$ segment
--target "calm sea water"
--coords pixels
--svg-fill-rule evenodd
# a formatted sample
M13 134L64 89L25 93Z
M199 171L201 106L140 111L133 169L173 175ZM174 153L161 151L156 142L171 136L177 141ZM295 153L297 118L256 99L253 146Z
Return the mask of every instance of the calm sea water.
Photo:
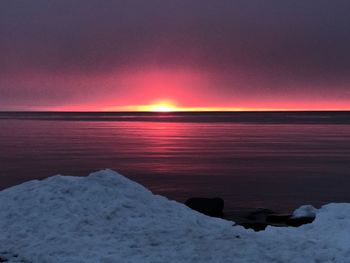
M32 179L44 178L59 173L69 175L85 175L93 171L105 168L111 168L144 185L156 193L181 201L194 196L219 196L225 198L227 208L245 208L264 207L286 211L306 203L317 206L330 202L350 202L350 112L322 112L256 113L249 113L0 113L0 189Z

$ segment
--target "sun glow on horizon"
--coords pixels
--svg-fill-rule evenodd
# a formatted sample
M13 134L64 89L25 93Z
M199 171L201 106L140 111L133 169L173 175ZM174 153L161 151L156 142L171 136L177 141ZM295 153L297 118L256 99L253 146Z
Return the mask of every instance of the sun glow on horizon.
M287 111L291 109L283 108L250 108L228 107L179 107L171 103L167 102L161 102L163 103L158 103L146 105L136 105L124 106L104 108L103 111L119 111L142 112L199 112L220 111L234 112L247 111ZM300 110L299 108L295 110Z
M119 106L106 107L99 109L103 111L138 112L201 112L218 111L233 112L256 111L312 111L325 110L325 108L318 108L296 107L242 107L241 105L236 107L210 106L196 106L192 107L184 106L180 106L175 103L171 100L159 100L151 104ZM342 110L344 109L332 108L326 108L326 110L331 111Z
M152 105L151 104L150 109L149 111L160 112L171 112L175 110L175 108L171 106L167 105Z
M160 112L169 112L178 111L179 109L172 103L168 101L162 101L154 104L148 105L144 105L145 111Z
M172 102L168 100L161 100L163 101L158 101L152 104L142 105L133 105L127 106L113 107L105 109L105 110L109 111L113 110L120 111L131 111L158 112L167 112L182 111L182 108L178 107Z

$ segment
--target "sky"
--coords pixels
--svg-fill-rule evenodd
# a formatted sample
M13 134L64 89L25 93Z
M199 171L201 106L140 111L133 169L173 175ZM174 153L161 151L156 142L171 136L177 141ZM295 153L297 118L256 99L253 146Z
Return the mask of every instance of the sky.
M143 105L166 104L185 109L227 109L258 110L265 109L350 110L350 0L291 1L251 0L176 0L130 0L126 1L90 0L38 0L34 1L2 0L0 4L0 110L64 110L68 111L133 110L141 109Z

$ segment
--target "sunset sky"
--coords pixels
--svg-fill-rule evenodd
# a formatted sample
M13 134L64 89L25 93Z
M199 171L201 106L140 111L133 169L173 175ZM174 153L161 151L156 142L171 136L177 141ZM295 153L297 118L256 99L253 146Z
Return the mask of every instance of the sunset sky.
M3 0L0 4L0 110L76 110L80 111L95 110L141 110L154 109L212 110L317 109L350 109L350 0L327 1L323 0L316 1L208 0L151 0L105 1L101 0L61 1L37 0L33 1Z

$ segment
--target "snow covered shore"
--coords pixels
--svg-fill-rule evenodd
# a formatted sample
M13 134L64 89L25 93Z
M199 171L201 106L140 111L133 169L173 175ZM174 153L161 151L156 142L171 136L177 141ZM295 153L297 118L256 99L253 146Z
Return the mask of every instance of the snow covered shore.
M142 186L110 170L103 170L84 177L56 176L40 181L32 181L0 191L0 261L12 262L54 263L67 262L71 263L82 262L86 263L145 262L350 262L350 204L329 204L316 211L316 218L314 222L297 228L284 228L268 227L265 231L257 232L238 226L232 226L232 222L205 216L194 211L181 204L153 194Z

